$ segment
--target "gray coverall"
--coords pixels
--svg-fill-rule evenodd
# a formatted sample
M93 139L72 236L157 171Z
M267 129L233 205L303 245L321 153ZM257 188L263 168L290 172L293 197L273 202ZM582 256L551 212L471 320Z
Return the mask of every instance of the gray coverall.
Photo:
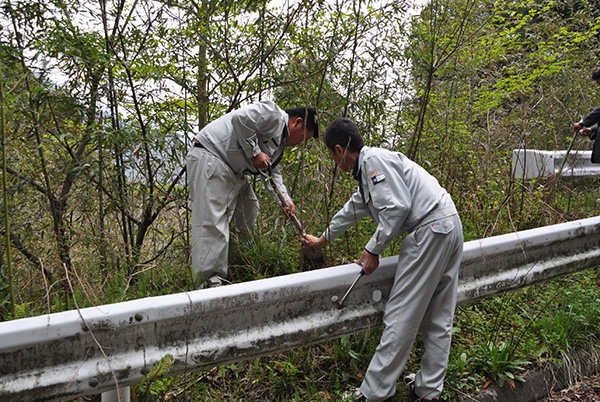
M192 212L192 264L198 283L227 275L228 247L230 234L229 225L232 219L241 231L247 233L255 224L258 212L258 201L246 175L258 173L252 163L252 158L264 151L269 157L273 165L273 179L286 200L290 199L276 163L282 156L285 146L285 139L289 134L287 127L289 119L288 114L271 101L265 101L252 104L229 113L215 120L203 128L195 138L195 145L189 152L186 159L190 200L190 205ZM267 189L275 195L270 185L263 180Z
M369 215L378 226L365 248L370 253L380 255L393 239L408 233L402 241L394 282L384 313L384 328L380 342L371 361L360 389L363 395L370 401L382 401L394 395L397 382L409 357L417 332L421 331L425 351L415 381L415 388L417 395L429 400L440 397L447 369L458 280L458 273L463 251L463 236L461 222L450 196L426 170L400 153L377 148L362 147L352 174L359 182L359 189L334 217L323 235L326 240L332 241L348 228Z

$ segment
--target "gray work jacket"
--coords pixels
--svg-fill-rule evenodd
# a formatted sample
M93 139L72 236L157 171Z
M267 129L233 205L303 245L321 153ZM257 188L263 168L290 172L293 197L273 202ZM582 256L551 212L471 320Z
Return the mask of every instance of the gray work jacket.
M287 126L289 119L288 114L271 101L264 101L255 103L231 112L218 118L205 126L195 138L201 144L210 152L222 159L232 170L235 174L240 175L247 173L256 174L258 173L252 162L252 158L263 152L267 154L272 162L278 161L283 154L285 146L285 138L290 135ZM283 182L282 175L277 165L273 169L273 178L287 202L291 199ZM261 177L266 187L279 204L279 201L268 182Z
M420 226L439 207L450 207L451 213L456 213L451 198L444 188L440 186L437 180L423 168L409 159L401 153L378 148L364 147L360 151L353 174L359 182L359 189L333 218L323 237L332 242L348 228L367 216L371 216L378 227L365 247L368 252L379 255L387 248L393 239Z

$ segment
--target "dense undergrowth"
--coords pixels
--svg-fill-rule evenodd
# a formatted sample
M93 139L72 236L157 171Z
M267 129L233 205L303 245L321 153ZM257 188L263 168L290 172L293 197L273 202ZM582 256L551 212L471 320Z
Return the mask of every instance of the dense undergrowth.
M0 250L0 321L194 290L189 261L190 227L185 180L180 174L193 133L207 122L250 101L272 99L285 108L308 104L317 108L322 130L336 117L347 116L357 121L368 145L400 150L432 173L451 194L462 218L466 241L599 215L599 180L552 177L527 181L514 179L511 156L514 149L589 151L592 142L573 133L572 125L599 104L598 90L589 75L598 65L600 7L593 1L431 1L411 18L403 1L291 1L286 8L263 2L109 2L32 0L7 2L2 8L0 103L5 161L3 214L6 218L1 234L11 245ZM599 342L599 270L593 269L458 308L445 395L452 402L492 384L512 384L528 370L550 362L558 362L575 349ZM135 401L337 401L344 390L359 384L379 339L380 329L204 372L169 377L171 358L166 355L139 386L132 388ZM336 171L321 140L287 150L280 165L306 231L318 235L357 185L351 177ZM261 209L257 230L251 239L232 238L229 280L239 282L295 273L300 269L298 236L259 183L254 183ZM366 219L324 250L328 266L349 263L358 257L375 226ZM421 345L418 340L407 369L418 369ZM394 241L384 255L397 255L401 239ZM54 82L56 72L65 78L63 85Z
M591 269L457 308L451 354L444 395L449 401L458 401L489 386L512 384L521 380L525 372L550 363L558 363L575 350L600 342L600 270ZM380 328L328 342L182 376L169 377L170 356L166 356L147 377L144 383L132 388L132 401L338 401L345 390L359 385L380 337ZM298 272L299 246L295 230L278 213L277 206L267 197L259 192L263 210L256 232L250 239L239 239L234 234L230 250L230 278L233 283ZM176 263L149 265L137 274L134 282L125 279L127 273L117 271L104 276L92 269L82 270L76 264L72 280L75 286L69 305L83 307L189 290L193 289L189 267ZM487 232L504 233L593 215L597 204L596 180L585 180L572 182L545 182L529 183L528 192L537 190L537 195L555 214L545 216L539 209L537 217L531 212L541 204L526 205L520 213L511 212L513 218L519 216L524 219L499 218L493 230L482 226ZM352 262L359 253L374 227L372 222L365 220L324 250L328 266ZM19 303L15 319L67 309L62 297L45 298L31 288L27 302ZM483 237L470 212L469 198L455 197L461 208L466 241ZM422 346L418 337L406 370L418 370ZM400 245L399 239L386 251L386 255L394 254ZM400 383L397 389L398 400L404 400L404 390ZM324 228L315 223L312 232L318 233ZM100 400L98 395L84 400ZM561 191L567 191L566 196L560 198Z
M521 380L526 372L551 363L561 363L562 359L581 348L599 343L600 330L600 270L592 269L513 291L473 304L457 307L449 367L443 396L452 401L457 401L491 386L513 385ZM359 385L380 337L381 329L373 330L328 342L182 376L168 377L169 355L157 366L144 383L133 388L134 401L340 401L345 390ZM233 283L292 273L298 270L299 251L295 231L284 221L280 221L275 208L272 215L264 217L252 239L233 239L230 255L230 274ZM104 296L112 301L180 291L189 286L189 275L186 270L161 267L141 273L135 287L125 289L109 279ZM351 262L361 248L362 242L373 229L372 223L366 221L324 250L329 264L333 265ZM597 197L594 191L585 191L593 182L580 181L570 185L569 191L575 195L566 206L563 200L558 200L564 213L575 220L594 210ZM406 370L418 370L422 346L418 337ZM507 232L516 227L520 230L536 226L537 220L506 221L503 231ZM466 241L478 238L467 212L464 216ZM398 401L405 400L403 386L399 384L397 389ZM399 246L399 242L386 252L391 255ZM80 294L82 303L89 299Z
M550 363L560 363L563 356L589 345L597 344L600 331L600 278L598 270L590 270L508 293L476 304L463 306L457 309L450 361L444 394L449 401L457 401L474 394L486 387L520 382L525 372ZM342 393L350 387L359 385L380 337L380 330L376 329L336 340L274 355L177 377L155 380L151 387L146 383L135 388L137 400L208 401L340 401ZM422 346L417 338L413 353L407 365L407 370L417 370ZM400 384L397 389L398 400L402 401L405 391Z

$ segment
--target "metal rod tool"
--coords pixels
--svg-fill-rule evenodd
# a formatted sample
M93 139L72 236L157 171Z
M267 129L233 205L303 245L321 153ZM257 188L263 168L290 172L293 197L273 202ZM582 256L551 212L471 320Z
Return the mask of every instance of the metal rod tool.
M359 274L350 286L340 301L336 295L332 296L331 300L336 304L336 308L338 309L342 309L344 307L344 303L349 294L355 286L358 281L365 273L364 269L361 269L360 273Z
M309 267L317 268L323 266L324 262L324 257L322 249L319 247L312 247L307 249L301 248L301 253L302 261L308 264ZM272 168L270 164L267 165L267 171L259 170L259 172L270 184L280 201L282 206L286 206L286 201L282 193L276 185L272 175ZM288 217L297 231L301 238L306 232L297 216L293 214L289 214Z

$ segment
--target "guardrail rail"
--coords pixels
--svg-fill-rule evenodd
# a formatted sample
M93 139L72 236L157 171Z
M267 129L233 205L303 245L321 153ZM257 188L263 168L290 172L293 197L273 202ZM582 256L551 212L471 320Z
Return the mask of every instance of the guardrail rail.
M513 149L512 166L515 179L531 179L551 176L560 174L565 177L582 178L596 177L600 176L600 164L592 164L591 159L592 151L570 151L565 150L551 151L547 151L528 149Z
M398 257L382 258L380 268L373 274L362 278L348 298L344 309L336 309L331 299L333 295L342 295L361 269L357 264L345 265L220 287L99 306L0 323L0 401L60 401L122 388L139 383L155 362L170 353L176 361L170 375L193 372L325 341L380 326L384 306L392 284ZM469 303L507 291L600 265L600 216L572 222L466 242L460 276L458 304Z

